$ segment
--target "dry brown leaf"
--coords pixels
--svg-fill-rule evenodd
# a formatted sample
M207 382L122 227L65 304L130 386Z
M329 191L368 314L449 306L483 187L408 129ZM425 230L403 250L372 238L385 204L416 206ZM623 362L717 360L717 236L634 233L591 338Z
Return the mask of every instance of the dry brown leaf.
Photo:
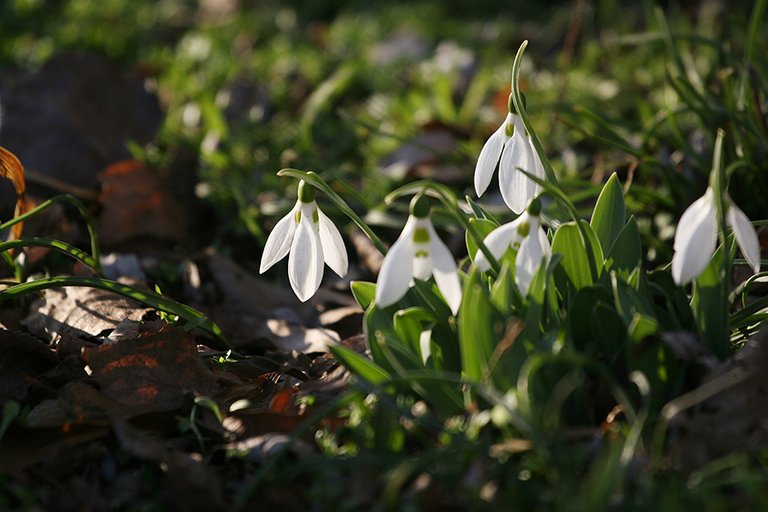
M111 165L99 176L102 184L100 200L102 211L99 222L99 232L101 241L104 246L114 248L133 248L133 243L139 240L152 239L178 242L182 241L186 228L186 222L181 209L172 196L163 185L158 174L135 160L127 160Z
M25 199L26 185L24 168L18 158L11 152L0 146L0 174L11 181L16 191L16 208L13 216L16 217L25 213ZM19 222L11 228L11 239L16 239L20 238L23 230L23 222Z
M157 322L163 327L144 333L136 339L129 339L83 351L83 358L91 369L105 396L118 403L132 406L139 405L161 410L173 410L180 407L191 394L212 395L217 389L216 377L199 358L195 341L183 330Z
M43 298L35 301L30 308L30 312L23 323L33 335L56 342L63 333L82 336L99 336L112 329L125 320L139 321L150 310L120 295L108 291L85 287L67 287L63 288L45 290Z

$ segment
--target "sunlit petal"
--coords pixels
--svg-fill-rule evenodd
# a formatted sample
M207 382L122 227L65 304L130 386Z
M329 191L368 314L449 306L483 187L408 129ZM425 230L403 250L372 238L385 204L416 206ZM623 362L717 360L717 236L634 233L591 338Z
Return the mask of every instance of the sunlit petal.
M516 256L515 261L515 267L516 271L515 278L515 283L523 296L527 295L532 279L541 263L544 254L540 245L538 236L526 236L523 240Z
M259 273L263 273L276 263L287 255L290 249L296 227L295 215L299 207L299 203L297 203L292 210L277 223L271 232L265 245L261 260Z
M344 277L348 269L348 259L346 249L340 232L330 219L318 208L319 224L319 233L322 246L325 263L340 277Z
M537 189L537 185L524 174L520 172L518 168L532 172L532 156L531 149L525 136L516 132L515 136L506 144L510 147L505 149L502 155L499 171L499 180L502 197L509 208L516 213L522 212L533 198Z
M756 273L760 271L760 247L757 234L751 222L741 209L734 204L730 203L727 214L727 220L733 231L737 242L741 251L748 263Z
M702 273L709 263L715 250L717 234L716 215L713 192L708 188L704 196L693 202L683 214L678 224L674 242L674 253L672 261L672 274L676 284L686 284Z
M477 195L481 196L485 191L489 185L503 150L504 144L508 138L506 134L506 124L511 121L512 115L509 114L502 124L488 139L482 149L477 162L474 177L474 184Z
M289 280L292 288L299 299L303 302L309 299L319 288L323 274L323 255L319 233L314 227L311 217L311 212L308 216L304 213L309 209L303 208L302 214L292 242L289 254L288 268Z
M496 228L490 233L486 237L483 241L484 244L489 251L497 260L501 258L509 247L520 239L518 232L521 217L513 221L502 225ZM490 263L482 252L479 249L475 257L475 265L483 272L490 270Z
M457 314L461 301L461 286L455 261L447 246L440 239L431 224L429 227L433 270L435 281L446 302L449 306L453 314Z
M412 239L415 219L410 217L399 238L391 247L384 258L380 272L377 280L375 301L376 305L382 308L393 304L403 297L407 291L413 274L414 245Z

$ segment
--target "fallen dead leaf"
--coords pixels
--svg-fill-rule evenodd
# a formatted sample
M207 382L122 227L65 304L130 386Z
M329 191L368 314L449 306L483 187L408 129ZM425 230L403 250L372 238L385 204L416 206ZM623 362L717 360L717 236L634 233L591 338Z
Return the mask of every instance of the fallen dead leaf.
M84 287L67 287L45 290L42 299L36 301L31 305L29 314L22 322L32 334L56 343L65 332L76 336L95 337L100 336L113 329L125 319L139 321L150 310L120 295L99 289Z
M102 187L100 199L102 210L98 225L101 244L106 247L120 249L132 249L135 242L148 239L178 242L183 241L186 228L185 218L180 207L164 186L159 175L136 160L127 160L110 165L99 177Z
M198 355L196 342L181 329L158 322L151 324L162 324L159 328L155 325L135 339L127 339L111 344L84 350L83 358L92 370L94 378L101 388L104 395L115 402L126 405L139 405L158 410L173 410L180 407L191 395L212 395L217 388L215 375L207 368Z

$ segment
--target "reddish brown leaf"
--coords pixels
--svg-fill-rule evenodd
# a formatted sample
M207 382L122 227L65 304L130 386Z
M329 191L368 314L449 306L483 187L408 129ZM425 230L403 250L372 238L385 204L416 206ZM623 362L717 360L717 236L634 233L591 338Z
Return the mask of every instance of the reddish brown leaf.
M25 213L25 196L26 186L24 169L18 158L12 153L0 145L0 175L10 180L13 184L16 191L17 198L16 203L15 217ZM12 227L11 234L12 239L20 238L23 230L23 222L19 222Z
M102 243L108 247L119 248L141 239L154 239L180 241L186 229L183 215L179 207L162 184L160 178L156 173L139 162L132 160L126 160L109 166L100 176L102 191L100 201L103 207L99 225L99 230Z
M216 378L198 357L195 341L182 330L165 325L158 330L142 335L136 339L130 339L84 351L83 358L90 367L105 396L121 404L151 406L159 410L172 410L181 406L185 398L192 394L210 395L216 391Z

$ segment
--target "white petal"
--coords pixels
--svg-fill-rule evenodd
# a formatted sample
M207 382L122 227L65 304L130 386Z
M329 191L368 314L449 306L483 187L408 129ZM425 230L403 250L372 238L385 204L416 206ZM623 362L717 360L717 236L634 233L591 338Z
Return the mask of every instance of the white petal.
M330 219L318 208L319 224L319 232L325 263L340 277L344 277L348 269L348 259L346 249L340 232Z
M527 295L530 284L541 262L544 255L538 236L526 236L523 240L516 256L515 263L516 272L515 281L518 288L523 296Z
M447 246L440 239L432 226L430 224L429 229L434 278L439 289L454 315L456 315L460 306L461 300L461 286L455 261Z
M510 148L506 148L502 155L499 171L499 179L502 196L508 207L516 213L520 213L526 208L537 192L537 185L517 168L521 168L529 172L533 171L531 148L528 143L527 138L523 135L518 136L517 132L507 144Z
M511 114L510 113L502 124L489 138L486 142L481 151L476 166L474 177L474 184L477 195L481 196L485 191L489 185L501 155L505 143L508 139L506 132L506 124L511 121Z
M541 179L545 179L546 175L543 164L539 156L533 143L532 139L529 134L528 138L527 136L529 146L531 150L532 161L533 167L531 171L532 173ZM536 184L537 190L541 187Z
M502 225L496 228L490 233L486 237L483 242L486 247L497 260L501 258L509 247L511 245L519 240L518 228L522 216L514 221ZM479 250L475 256L475 265L482 271L486 271L490 269L490 264L482 251Z
M423 244L414 244L414 252L412 276L417 279L424 280L428 280L433 274L433 265L431 251L431 246L427 243Z
M309 299L319 288L323 274L323 253L319 234L313 225L310 209L302 207L302 214L289 252L288 270L290 283L297 297L303 302Z
M412 238L415 219L410 217L400 236L385 255L377 281L375 302L378 307L383 308L395 303L404 296L408 289L413 273L414 246Z
M672 261L672 274L676 284L686 284L702 273L710 261L716 247L717 227L714 199L712 191L708 188L705 194L689 206L683 214L678 224L674 242L674 253Z
M757 234L753 226L748 218L741 209L734 204L730 203L727 214L727 220L733 231L737 242L746 260L756 273L760 271L760 258L761 254L759 242Z
M545 230L541 228L538 229L539 239L539 243L542 249L542 253L546 256L551 255L551 246Z
M263 273L277 262L286 256L289 252L296 228L295 216L296 212L299 207L298 201L292 210L276 224L270 234L265 245L261 260L259 273Z

